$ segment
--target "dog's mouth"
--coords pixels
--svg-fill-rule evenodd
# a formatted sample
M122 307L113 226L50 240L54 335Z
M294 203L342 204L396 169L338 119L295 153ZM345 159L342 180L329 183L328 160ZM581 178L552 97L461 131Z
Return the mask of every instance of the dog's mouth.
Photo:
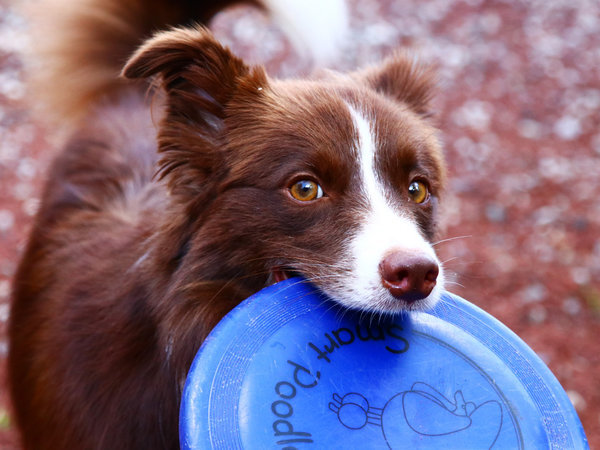
M268 285L274 284L300 275L298 273L290 269L282 267L274 267L271 271L267 284Z

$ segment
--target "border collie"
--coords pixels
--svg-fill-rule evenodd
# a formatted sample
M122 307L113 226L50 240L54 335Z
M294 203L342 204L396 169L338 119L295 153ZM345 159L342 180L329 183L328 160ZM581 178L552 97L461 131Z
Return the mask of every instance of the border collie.
M271 79L261 66L250 66L218 42L204 26L219 10L236 1L96 0L69 1L45 0L36 6L48 25L35 44L44 48L48 65L33 74L45 81L38 101L46 101L70 134L49 172L40 207L15 279L10 324L9 379L16 419L25 449L178 449L178 411L184 380L195 354L212 327L240 301L269 284L298 274L345 307L383 314L427 308L436 303L444 284L444 272L431 244L436 234L436 215L444 181L444 166L431 115L432 72L399 53L377 65L345 74L327 71L306 79Z

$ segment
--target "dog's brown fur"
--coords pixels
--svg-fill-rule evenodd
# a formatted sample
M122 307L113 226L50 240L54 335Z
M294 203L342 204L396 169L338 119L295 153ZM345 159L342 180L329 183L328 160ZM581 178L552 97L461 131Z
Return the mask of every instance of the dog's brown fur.
M122 73L128 78L143 79L157 75L162 82L160 102L165 103L157 137L144 85L117 79L115 66L156 26L207 19L217 10L211 2L181 1L180 9L165 9L174 4L158 1L86 0L55 26L60 34L49 90L66 89L70 99L62 110L81 124L53 164L27 248L14 282L14 302L10 319L9 384L25 449L161 449L178 447L177 422L180 393L193 357L206 335L223 315L244 298L265 286L274 268L289 268L325 287L336 273L343 280L344 236L354 233L355 215L361 209L360 192L355 190L352 152L347 152L355 138L343 100L361 105L380 120L388 159L400 152L411 160L417 160L420 176L426 176L434 199L441 192L444 168L427 116L429 110L430 75L404 58L394 57L381 66L348 76L333 75L317 81L271 81L260 67L251 68L224 48L203 27L176 29L159 34L136 51ZM316 172L328 192L327 201L310 207L292 202L285 194L290 175L302 171ZM421 208L398 199L431 240L435 232L435 201ZM400 185L408 184L417 164L401 169L394 176ZM410 142L417 142L421 153L413 155Z

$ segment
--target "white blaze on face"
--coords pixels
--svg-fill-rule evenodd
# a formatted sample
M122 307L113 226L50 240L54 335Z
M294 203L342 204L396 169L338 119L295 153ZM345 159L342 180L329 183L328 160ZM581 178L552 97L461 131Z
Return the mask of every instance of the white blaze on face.
M360 226L350 245L350 256L353 261L352 277L349 283L352 292L350 296L345 296L344 302L354 307L383 311L397 311L403 309L421 309L433 306L438 299L443 288L444 280L442 267L432 247L423 236L417 225L410 217L391 207L385 196L384 191L375 167L376 143L369 121L353 108L349 107L358 136L357 146L359 153L363 194L367 200L368 208L360 219ZM383 285L379 268L381 261L395 250L404 250L416 254L426 255L437 261L440 268L436 286L427 298L416 302L409 306L400 300L395 299Z

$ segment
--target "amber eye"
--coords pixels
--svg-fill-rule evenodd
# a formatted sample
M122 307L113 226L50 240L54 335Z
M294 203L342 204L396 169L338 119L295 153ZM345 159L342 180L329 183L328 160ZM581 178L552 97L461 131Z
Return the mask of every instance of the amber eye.
M429 192L426 184L420 181L414 181L409 185L408 190L409 196L412 201L418 204L423 203L428 200L429 196Z
M293 198L302 202L306 202L318 199L323 197L323 190L319 184L311 180L300 180L293 184L290 188L290 192Z

